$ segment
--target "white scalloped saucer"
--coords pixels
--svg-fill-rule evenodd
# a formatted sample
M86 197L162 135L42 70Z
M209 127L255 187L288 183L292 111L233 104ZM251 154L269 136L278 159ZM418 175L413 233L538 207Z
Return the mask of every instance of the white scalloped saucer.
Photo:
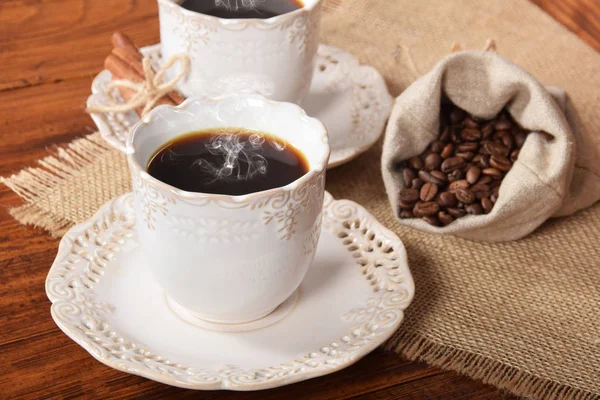
M110 367L175 386L194 389L257 390L271 388L331 373L351 365L380 345L396 331L414 294L414 284L408 267L405 248L397 236L385 228L361 206L348 200L334 200L327 192L323 212L323 226L315 260L301 286L295 306L281 319L270 325L250 331L229 333L207 330L185 321L172 312L162 291L140 258L132 206L133 195L126 194L104 205L93 218L71 229L61 240L57 256L47 276L46 291L52 303L51 312L56 323L65 333L97 359Z
M382 77L374 68L361 65L356 57L332 46L320 45L318 51L311 89L306 99L301 104L309 115L322 121L328 130L330 138L331 154L328 169L350 161L371 147L380 138L391 109L393 100ZM130 128L140 119L132 110L127 113L96 113L91 116L104 139L114 147L124 152L126 137ZM103 70L92 82L92 93L87 102L88 106L107 104L108 100L105 94L105 87L111 79L110 72ZM152 59L156 67L161 64L160 44L141 48L142 53ZM121 101L120 96L115 95L116 101Z

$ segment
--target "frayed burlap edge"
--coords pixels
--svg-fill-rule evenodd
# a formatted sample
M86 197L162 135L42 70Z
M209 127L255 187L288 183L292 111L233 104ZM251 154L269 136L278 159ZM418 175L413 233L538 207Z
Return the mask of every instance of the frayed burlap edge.
M427 338L411 332L403 332L402 328L386 343L385 348L401 354L406 358L412 361L421 361L444 370L450 370L482 382L510 392L516 395L531 398L542 398L548 400L593 400L598 398L595 394L550 380L537 377L532 374L504 364L479 354L474 354L464 350L439 344Z
M47 204L46 199L52 195L56 187L67 178L74 177L81 174L81 169L115 150L103 140L98 131L96 133L77 139L70 143L64 148L58 148L55 155L48 156L36 162L42 167L29 167L7 178L0 177L0 183L3 183L23 199L25 204L8 210L11 216L23 224L35 226L46 230L54 237L62 237L68 229L74 225L74 221L56 216L55 211L45 206Z

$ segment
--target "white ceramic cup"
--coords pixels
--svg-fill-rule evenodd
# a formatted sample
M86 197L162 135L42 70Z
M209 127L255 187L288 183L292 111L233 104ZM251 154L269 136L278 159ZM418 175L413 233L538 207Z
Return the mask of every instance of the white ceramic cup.
M177 107L158 106L134 126L126 144L128 162L132 176L139 241L147 262L159 284L163 287L169 299L199 318L215 323L245 323L267 315L283 302L298 288L314 257L320 230L326 168L330 152L326 129L320 121L309 117L298 105L270 101L259 95L237 95L212 99L201 97L190 98ZM186 192L155 179L146 172L148 163L157 150L176 136L194 131L221 127L239 127L264 132L285 140L303 153L309 164L310 172L286 186L240 196L232 196Z
M187 10L178 5L179 0L158 0L161 43L163 60L167 60L174 55L184 53L189 54L191 67L188 77L179 82L178 88L186 97L202 95L211 97L234 93L258 93L273 100L299 103L308 92L312 80L313 66L319 42L320 0L303 0L304 8L267 19L223 19ZM173 68L166 74L170 79L176 74L177 68Z

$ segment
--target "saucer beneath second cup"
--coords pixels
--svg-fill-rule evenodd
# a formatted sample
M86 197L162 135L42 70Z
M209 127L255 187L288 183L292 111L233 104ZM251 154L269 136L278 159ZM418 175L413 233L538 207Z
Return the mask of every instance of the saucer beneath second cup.
M394 100L389 93L383 77L372 67L360 65L358 59L350 54L332 46L320 45L318 50L311 89L301 105L311 116L321 120L328 130L331 152L328 169L347 163L371 147L381 137ZM115 148L124 151L126 139L132 126L140 120L135 112L131 111L127 113L93 113L91 116L104 139ZM97 106L109 104L105 94L106 85L112 80L110 72L103 70L92 82L92 93L87 102L88 106ZM142 53L153 60L153 64L158 67L161 63L160 44L141 48Z

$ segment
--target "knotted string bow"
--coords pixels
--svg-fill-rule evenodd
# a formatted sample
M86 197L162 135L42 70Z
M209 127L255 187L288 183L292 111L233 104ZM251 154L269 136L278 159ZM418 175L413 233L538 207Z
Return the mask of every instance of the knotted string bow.
M111 104L88 107L86 110L88 113L109 112L117 113L126 112L144 106L141 115L142 117L151 110L159 99L175 89L175 85L180 79L188 74L190 66L188 55L182 54L178 54L173 56L155 73L151 65L151 60L148 58L143 58L142 63L145 79L143 82L136 83L129 80L114 80L107 84L105 89L105 93ZM117 103L112 95L113 89L131 89L135 94L126 103ZM166 82L162 82L163 76L169 68L173 66L178 61L182 63L182 68L175 77Z

